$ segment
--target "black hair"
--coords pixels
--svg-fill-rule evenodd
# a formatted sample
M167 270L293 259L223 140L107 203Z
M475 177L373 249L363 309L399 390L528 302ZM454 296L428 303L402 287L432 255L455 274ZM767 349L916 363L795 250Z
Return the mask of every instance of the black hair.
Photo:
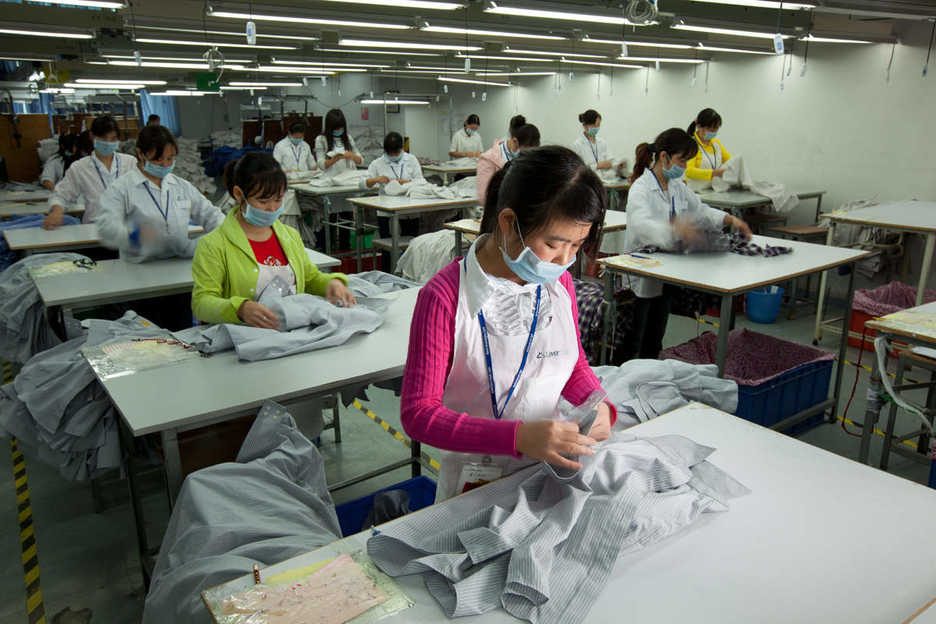
M403 149L404 143L403 137L398 132L389 132L386 136L383 142L383 151L388 154L398 152Z
M705 127L709 128L714 127L721 126L722 122L721 116L713 108L706 108L699 112L694 121L688 127L687 132L690 136L694 135L697 127Z
M306 122L300 121L294 121L289 125L288 129L288 133L291 134L299 133L300 132L305 133L307 126Z
M224 176L225 187L229 195L234 198L234 186L240 187L244 194L245 198L255 197L261 199L268 199L276 197L284 193L287 189L287 177L280 165L269 153L258 151L247 152L241 159L229 161L225 167Z
M104 115L94 119L90 127L90 131L93 136L102 138L111 132L116 132L119 138L120 130L119 126L114 118L109 115Z
M574 151L561 146L552 145L523 151L495 174L489 183L480 229L482 233L492 234L497 227L499 213L509 207L517 216L517 224L522 237L542 229L558 217L592 224L583 249L590 256L598 250L609 195L597 174L588 167Z
M516 129L513 133L513 138L517 139L520 147L530 148L540 146L540 134L538 129L535 125L529 124L525 124Z
M476 114L470 114L466 119L463 126L469 126L467 125L475 124L480 125L480 117Z
M593 109L589 109L579 115L578 119L580 123L589 125L594 124L602 117L598 112Z
M147 124L149 124L153 122L160 122L161 119L159 115L155 114L150 114L147 120Z
M347 123L345 117L340 109L335 108L328 111L325 117L325 123L324 132L327 144L327 151L332 151L334 148L334 140L333 131L344 128L343 142L346 149L351 150L351 140L348 132Z
M171 146L175 148L178 155L178 146L175 138L169 129L164 126L146 126L140 132L137 139L136 147L145 159L150 152L154 152L153 158L157 160L163 157L167 147Z
M76 147L77 147L77 153L82 156L91 154L93 150L93 142L89 130L83 130L78 136Z
M78 135L71 133L67 134L62 133L59 137L58 144L58 155L64 159L68 155L65 153L70 151L74 152L78 139Z
M670 157L680 155L688 159L692 158L698 153L698 144L692 136L679 128L671 128L659 134L652 144L642 143L637 146L635 152L635 163L633 172L630 179L632 183L638 179L646 169L652 166L659 157L660 152L666 152Z
M514 116L510 119L509 126L509 134L511 138L516 138L516 130L525 125L526 125L526 120L524 116L519 114Z

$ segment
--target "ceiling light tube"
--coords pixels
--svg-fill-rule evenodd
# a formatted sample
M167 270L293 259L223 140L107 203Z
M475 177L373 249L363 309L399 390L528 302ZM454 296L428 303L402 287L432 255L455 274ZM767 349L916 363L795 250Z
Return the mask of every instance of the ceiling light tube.
M487 77L496 76L496 77L509 76L554 76L557 72L526 72L521 71L517 72L476 72L480 75Z
M695 48L699 50L718 52L751 54L770 55L775 55L775 51L765 51L735 48L722 47L718 46L710 46L701 43Z
M231 48L242 48L272 50L296 50L297 46L259 45L252 45L245 43L214 42L183 40L173 40L146 38L138 38L133 41L140 43L146 43L162 45L173 45L196 46L206 48L212 47Z
M27 0L32 3L38 3L58 5L80 6L85 7L108 9L123 9L128 5L124 2L107 0Z
M770 9L799 10L807 10L816 8L816 3L812 2L791 2L775 0L695 0L693 1L715 4L739 6Z
M251 87L301 87L303 86L302 82L253 82L231 81L228 86Z
M442 44L388 41L375 41L355 39L343 39L339 41L339 46L356 47L370 47L393 48L399 49L403 48L435 50L456 51L468 50L471 51L481 50L482 48L478 46Z
M593 38L587 36L582 39L584 43L607 44L619 46L623 43L630 47L652 47L676 49L690 49L694 46L690 44L681 44L657 42L633 41L628 40L624 41L620 40L601 39Z
M88 33L69 32L53 31L46 31L16 28L0 28L0 34L23 36L47 37L73 39L93 39L95 35Z
M159 86L167 84L166 81L160 80L118 80L108 79L86 78L76 78L75 82L80 83L103 84L126 85L133 85L137 84L148 85L155 85Z
M204 34L238 37L241 38L245 37L245 32L239 32L193 29L188 28L168 27L140 25L130 26L135 30L148 30L191 33L199 35L206 35ZM309 36L271 34L257 33L258 38L286 39L290 40L309 41L318 41L319 37Z
M774 39L777 33L773 33L760 31L754 31L726 28L703 26L699 26L687 24L674 24L671 28L678 30L719 34L734 36L769 39ZM791 38L791 35L780 34L785 39Z
M444 82L486 85L492 86L507 87L513 86L509 83L504 83L479 80L457 78L441 76L436 80Z
M426 0L324 0L322 1L347 3L400 8L409 8L439 10L452 10L459 9L464 7L463 3L451 2L437 2Z
M466 58L486 60L502 60L514 62L556 62L556 59L535 58L529 57L514 57L508 56L488 55L466 54L455 54L456 58Z
M136 90L145 88L147 86L141 83L123 84L91 83L65 82L64 85L66 87L80 89L103 89L126 90Z
M622 16L593 14L514 7L499 6L496 2L491 2L483 11L487 13L525 17L548 19L622 25L643 26L652 24L634 24Z
M873 43L872 41L855 39L841 38L836 38L816 36L810 34L798 39L801 41L820 43L841 43L864 44L869 44Z
M54 60L54 56L41 57L37 55L38 56L0 56L0 60L11 61L43 62L51 62Z
M465 35L486 36L493 36L511 38L537 39L546 40L568 40L566 36L531 34L504 31L438 26L427 26L419 29L424 32Z
M225 85L224 86L220 86L220 90L225 91L236 91L259 90L266 90L268 87L246 87Z
M186 57L154 56L145 55L141 57L142 61L159 61L182 62L188 62L204 64L204 58ZM131 55L121 55L105 54L101 57L108 59L135 60L135 56ZM224 63L242 64L253 62L248 59L230 59L226 58ZM137 65L134 61L133 65Z
M427 105L430 103L426 101L410 100L394 100L372 99L366 99L359 102L364 105L382 105L387 104L391 105L395 104L406 105Z
M106 63L111 66L134 67L167 68L168 69L188 69L209 70L209 65L206 63L191 63L159 62L142 61L139 65L134 61L111 60ZM222 69L239 71L248 69L246 66L238 64L229 64L225 63ZM87 62L87 64L99 64L101 63Z
M604 59L609 57L607 55L593 54L569 53L561 52L543 51L519 49L508 49L510 48L502 50L506 54L527 54L545 56L554 56L578 58L585 58Z
M642 69L646 66L640 65L624 64L605 62L584 61L576 60L560 59L560 63L594 66L610 67L624 69Z
M329 26L341 26L363 28L369 28L403 30L407 30L411 27L407 25L382 22L365 22L312 18L297 16L284 16L252 13L252 12L218 11L209 9L208 15L213 17L239 19L257 21L269 21L291 23L311 24Z
M626 57L620 56L616 59L623 61L648 62L674 63L693 64L701 64L707 62L703 59L684 58L662 57L653 57L631 56Z
M73 94L77 91L73 88L46 88L44 89L40 89L38 93L57 94Z
M451 70L429 70L407 69L381 69L379 73L388 74L412 74L421 75L429 74L436 75L440 74L453 75L457 76L460 75L470 76L471 74L462 70L455 69Z
M206 95L219 95L219 92L209 91L179 90L167 90L162 92L153 92L149 94L153 96L196 96L200 97Z
M262 73L278 73L308 75L334 75L337 71L350 72L365 72L365 69L331 68L324 67L320 68L289 67L285 66L260 66L255 68L245 67L245 71L256 71Z
M437 57L441 54L425 52L400 51L378 50L352 49L325 48L315 48L319 52L339 53L348 54L360 54L383 55L421 56L426 57Z
M392 66L383 64L350 63L332 62L331 61L325 62L304 61L284 59L273 59L273 65L300 66L311 66L309 67L326 66L336 68L344 67L355 68L387 68Z

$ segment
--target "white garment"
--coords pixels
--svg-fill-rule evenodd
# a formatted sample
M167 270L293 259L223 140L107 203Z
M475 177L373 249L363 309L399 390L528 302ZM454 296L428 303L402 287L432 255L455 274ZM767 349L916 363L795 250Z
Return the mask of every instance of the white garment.
M317 169L316 163L312 153L312 149L304 139L298 146L293 146L288 136L277 142L274 148L273 155L284 171L311 171Z
M680 180L669 180L668 191L664 192L651 169L646 169L640 178L633 183L628 192L627 209L627 228L625 232L625 252L631 252L650 244L665 249L675 249L676 240L671 223L673 216L703 222L709 229L720 230L723 226L726 213L706 205ZM655 279L631 276L626 276L630 287L639 298L652 298L662 294L662 283Z
M197 239L189 239L188 226L190 222L203 226L206 233L218 227L225 218L221 211L210 203L191 183L172 174L165 177L159 188L146 178L135 166L131 173L118 179L100 198L100 210L95 220L101 241L107 247L119 249L121 258L135 263L150 259L174 257L193 257ZM130 242L130 235L136 228L150 226L163 233L163 239L157 243L149 243L141 248Z
M412 239L407 248L399 259L395 268L396 273L408 280L424 284L456 257L455 244L455 232L448 230L441 230L436 232L420 235Z
M509 280L493 278L484 273L476 257L477 240L459 266L461 272L451 368L442 401L447 408L479 418L494 418L478 313L483 311L488 330L496 399L501 410L520 364L529 335L538 285L534 284L520 285ZM578 343L568 291L558 281L543 285L536 329L525 367L516 389L503 414L504 419L525 421L557 419L559 399L578 359ZM461 492L465 475L462 470L472 465L494 467L505 476L533 463L537 460L504 456L488 456L442 451L442 463L437 490L436 503Z
M128 154L114 153L110 171L98 157L95 151L91 155L77 160L69 168L49 198L48 205L50 209L57 204L64 207L75 204L79 197L84 197L85 211L82 216L82 223L92 223L99 211L99 203L102 195L118 177L123 177L138 170L136 158Z
M471 157L461 157L443 162L441 165L456 168L477 168L479 158Z
M412 182L423 182L424 178L420 164L418 160L414 155L404 152L402 158L397 164L390 161L386 154L372 161L368 167L367 174L367 179L385 176L391 181L408 180ZM385 194L384 185L378 184L381 195Z
M724 161L720 143L716 141L712 141L711 146L714 152L710 155L699 143L699 150L702 156L702 168L714 170L720 169L724 163L727 167L735 160L736 156L726 162ZM711 188L718 192L721 192L717 185L723 179L714 176L709 180L699 180L686 177L685 180L690 189L698 193Z
M55 154L46 161L43 167L40 177L40 184L46 181L50 181L54 185L61 181L64 176L64 160L59 154Z
M598 162L608 161L612 160L607 142L600 136L595 137L595 144L591 143L584 133L581 133L573 143L572 148L579 156L583 162L596 171Z
M771 200L774 212L782 214L790 212L799 205L799 198L794 194L787 191L784 185L765 181L754 181L741 156L735 156L724 164L724 175L720 177L713 177L711 182L713 189L717 192L724 192L734 187L740 187L765 196Z
M357 170L357 164L352 160L346 159L342 159L336 162L330 167L325 166L326 160L346 151L350 151L360 157L361 155L357 148L354 139L346 133L341 137L334 137L332 150L328 150L328 145L326 137L322 135L317 136L315 142L315 154L316 160L320 163L327 176L335 176L349 171L353 171Z
M456 197L469 198L473 198L477 197L476 176L470 176L453 183L447 187L455 193Z
M310 180L307 184L310 186L317 187L356 186L364 187L366 179L366 172L356 169L346 169L333 175L328 173Z
M447 187L432 184L423 180L401 183L397 180L393 180L382 187L382 194L390 196L404 196L416 199L457 199L456 192Z
M469 136L465 129L461 129L454 133L451 140L449 152L475 152L480 153L484 151L483 144L483 140L479 131Z

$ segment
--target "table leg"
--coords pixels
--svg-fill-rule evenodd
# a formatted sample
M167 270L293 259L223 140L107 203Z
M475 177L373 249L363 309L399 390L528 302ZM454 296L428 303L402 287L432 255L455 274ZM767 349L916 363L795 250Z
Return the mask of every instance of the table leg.
M363 209L356 204L352 204L352 212L355 230L355 248L354 253L356 260L357 272L362 272L362 250L364 234L363 213Z
M164 461L169 499L170 509L173 507L182 485L183 478L182 473L180 453L178 443L177 431L172 429L161 432Z
M462 252L463 237L461 232L456 230L455 233L455 253L456 257L460 256Z
M151 578L149 562L151 555L148 543L143 508L138 485L136 479L136 474L133 468L133 461L134 445L133 438L122 422L118 422L118 433L123 451L123 462L128 485L129 494L137 537L141 570L145 589L149 588Z
M47 309L47 319L53 331L63 342L68 341L65 323L65 309L61 306L55 306Z
M331 231L330 212L331 200L327 195L322 197L323 201L324 213L322 221L325 225L325 254L331 254Z
M889 457L892 446L892 440L897 414L898 405L892 401L889 410L888 422L886 427L884 441L879 467L885 471L888 469ZM895 391L898 386L902 385L905 366L905 359L902 357L898 357L898 363L896 375L894 382Z
M858 461L863 464L867 464L869 459L871 438L882 408L882 401L879 395L882 391L881 374L886 374L886 371L880 371L877 364L877 356L872 357L870 380L866 398L867 400L859 452Z
M822 337L822 323L823 311L827 286L828 271L823 271L820 276L815 327L814 334L814 344L818 344ZM831 246L834 239L834 234L836 225L835 221L831 221L827 236L826 245ZM854 271L854 264L851 269Z
M822 199L822 195L821 194L816 197L817 201L815 219L815 223L818 224L820 219Z
M400 230L399 213L394 212L391 218L391 251L390 274L394 273L400 254Z
M835 418L837 413L845 367L849 333L850 314L852 306L854 293L855 275L855 263L850 263L850 268L848 289L846 299L846 305L843 313L842 328L842 332L840 340L833 398L835 403L831 411L830 422L835 422Z
M730 322L733 306L733 296L730 294L723 294L722 299L717 343L716 360L719 378L724 378L727 358L728 341L730 330Z
M605 272L604 300L606 308L603 315L603 321L601 359L601 364L606 365L609 363L609 343L613 328L616 322L616 309L614 293L614 275L612 270L606 267Z
M916 306L922 305L923 301L924 292L926 288L934 253L934 247L936 247L936 233L930 232L926 237L926 243L921 271L920 280L916 297Z
M421 443L415 440L411 440L411 457L413 461L411 474L413 478L419 477L421 474Z

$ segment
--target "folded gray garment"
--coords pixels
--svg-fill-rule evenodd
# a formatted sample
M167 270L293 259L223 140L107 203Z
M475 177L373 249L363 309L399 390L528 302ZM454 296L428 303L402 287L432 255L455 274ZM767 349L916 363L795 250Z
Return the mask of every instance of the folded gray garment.
M348 308L336 306L321 297L305 294L297 294L271 300L265 303L281 320L281 330L265 329L237 324L222 324L211 326L201 326L173 334L180 340L194 346L202 352L213 353L235 349L240 360L254 361L276 358L339 345L347 341L353 334L374 332L383 323L384 315L390 304L390 300L373 298L358 300L358 305Z
M640 439L620 432L597 447L595 456L582 457L583 471L561 477L547 464L540 464L387 525L367 542L368 553L377 566L390 576L422 574L429 590L449 617L480 614L500 606L516 617L537 623L576 624L587 620L589 609L604 587L619 555L626 550L648 546L694 523L702 512L727 510L727 500L749 493L745 487L705 460L714 450L677 435Z
M143 624L171 622L176 624L199 623L209 624L213 621L200 596L201 591L249 573L254 563L268 566L339 540L341 533L333 502L326 486L324 464L316 448L298 429L291 415L280 405L267 401L262 407L241 448L235 462L220 464L194 472L187 477L172 512L155 567L143 614Z
M419 284L398 276L379 271L370 271L347 276L348 280L347 286L356 297L375 297L382 294L419 286Z

